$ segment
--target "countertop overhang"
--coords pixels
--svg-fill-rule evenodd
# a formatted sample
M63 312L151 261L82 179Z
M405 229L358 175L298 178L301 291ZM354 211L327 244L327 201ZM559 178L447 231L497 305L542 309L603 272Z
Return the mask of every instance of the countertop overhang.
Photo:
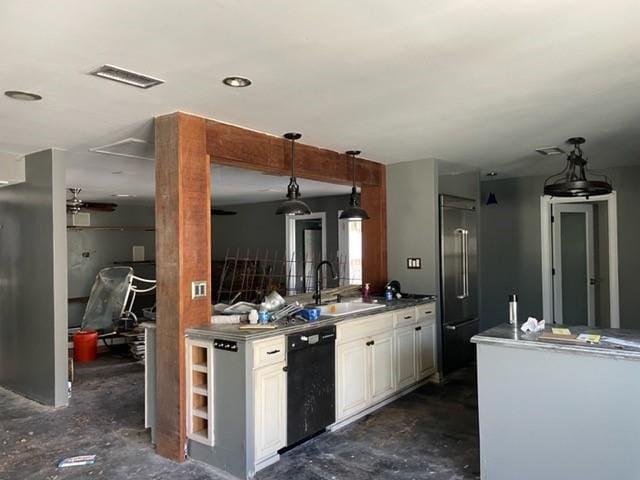
M281 326L271 330L240 330L238 324L214 324L192 327L186 330L187 336L206 337L215 337L232 340L241 341L247 341L259 339L285 334L292 334L319 327L338 324L345 321L368 316L372 316L406 308L410 308L415 306L434 302L438 298L434 295L426 295L421 298L401 299L389 301L381 301L377 303L385 307L346 315L338 317L321 316L318 320L301 324Z
M622 347L602 341L597 344L587 344L563 343L539 339L540 333L525 333L509 324L501 324L472 337L471 342L481 345L494 345L512 348L523 348L544 351L551 351L616 358L640 360L640 348ZM606 329L583 326L570 326L554 325L554 327L561 327L570 328L571 332L576 334L587 333L616 338L640 343L640 331L625 329ZM551 327L547 327L545 331L550 331Z

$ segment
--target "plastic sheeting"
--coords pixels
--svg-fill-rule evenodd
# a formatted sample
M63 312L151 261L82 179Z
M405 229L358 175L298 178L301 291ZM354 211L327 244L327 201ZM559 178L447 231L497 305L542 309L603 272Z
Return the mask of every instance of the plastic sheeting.
M102 269L97 275L91 290L90 297L86 307L81 326L82 330L92 330L105 333L115 331L127 300L133 279L133 269L129 267L113 267Z

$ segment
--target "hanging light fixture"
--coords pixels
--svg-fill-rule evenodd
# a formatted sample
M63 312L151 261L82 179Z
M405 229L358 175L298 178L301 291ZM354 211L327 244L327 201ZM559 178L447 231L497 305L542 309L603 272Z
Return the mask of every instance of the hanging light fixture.
M583 153L580 145L587 141L582 137L572 137L566 142L574 146L573 150L567 155L567 163L564 169L560 172L546 179L544 185L544 194L559 197L586 197L607 194L612 192L612 186L607 176L587 169L587 159L583 157ZM600 180L587 179L587 172L590 176L600 177Z
M300 133L291 132L283 134L285 138L291 141L291 175L289 184L287 188L286 200L280 205L276 211L276 215L302 215L311 213L310 207L304 202L299 199L300 195L299 186L296 179L295 172L295 140L300 139L302 135Z
M357 191L356 186L356 166L355 157L361 153L361 151L355 150L351 150L344 153L352 157L353 183L352 189L350 197L349 207L342 212L339 218L341 219L356 220L365 220L370 218L365 210L360 207L360 196Z

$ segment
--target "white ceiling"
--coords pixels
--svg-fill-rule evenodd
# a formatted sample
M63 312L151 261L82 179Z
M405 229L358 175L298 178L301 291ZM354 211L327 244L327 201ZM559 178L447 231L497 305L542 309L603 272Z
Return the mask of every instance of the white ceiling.
M587 137L586 152L595 167L640 164L640 33L640 2L636 0L598 1L570 0L536 0L516 2L505 0L451 0L390 2L385 0L301 2L290 0L259 2L245 0L132 2L128 0L102 2L74 0L46 1L5 0L0 3L0 44L3 48L0 90L31 90L45 97L39 102L22 102L0 97L0 153L17 157L42 148L57 147L91 157L87 149L131 137L152 139L152 117L179 109L274 134L295 130L303 132L303 142L341 151L359 147L367 158L387 163L430 158L466 168L494 169L508 175L543 173L561 166L561 157L540 157L533 148L559 144L574 134ZM166 84L145 91L88 75L89 71L106 62L165 79ZM94 173L145 169L130 159L103 157L100 162L86 160L72 167ZM245 89L232 89L221 84L222 77L235 74L249 76L255 84ZM70 169L70 178L82 175Z
M153 160L136 159L99 154L76 154L72 153L67 156L67 183L69 187L82 187L80 198L86 201L105 201L123 204L153 205L155 194L154 180L155 172ZM215 206L219 206L284 200L289 178L263 174L249 170L217 165L211 165L211 187ZM303 198L321 197L335 195L346 195L350 193L350 187L343 185L336 185L299 178L298 180ZM130 197L117 197L118 194L131 195Z

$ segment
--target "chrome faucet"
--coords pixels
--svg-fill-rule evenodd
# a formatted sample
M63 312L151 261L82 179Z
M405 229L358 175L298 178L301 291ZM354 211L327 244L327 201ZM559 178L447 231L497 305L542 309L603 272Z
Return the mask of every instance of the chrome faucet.
M313 296L316 305L320 305L322 303L321 298L321 283L322 285L321 276L321 270L323 265L328 265L333 279L337 278L334 272L333 266L330 262L325 260L319 263L316 268L316 276L315 293Z

